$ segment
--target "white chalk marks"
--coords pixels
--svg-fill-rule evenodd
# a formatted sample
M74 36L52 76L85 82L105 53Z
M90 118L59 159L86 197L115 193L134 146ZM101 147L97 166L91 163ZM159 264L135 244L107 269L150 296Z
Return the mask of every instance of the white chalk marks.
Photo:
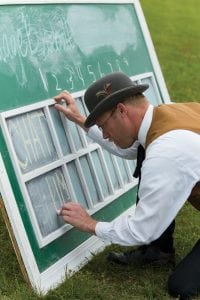
M55 5L55 9L42 6L27 5L29 6L20 6L14 10L10 7L1 7L0 14L0 73L9 76L15 76L18 84L23 87L32 80L31 74L35 74L42 84L45 91L48 91L50 85L54 87L55 91L59 91L66 88L73 92L77 83L83 90L87 85L87 81L92 82L106 73L116 70L123 70L130 64L125 53L127 47L131 47L134 51L137 47L137 35L133 18L131 14L126 6L121 6L116 13L112 12L112 8L105 13L103 6L93 7L84 7L80 5ZM98 49L103 49L102 54L107 57L102 60L98 53ZM125 17L126 23L122 21ZM101 30L98 28L101 23Z

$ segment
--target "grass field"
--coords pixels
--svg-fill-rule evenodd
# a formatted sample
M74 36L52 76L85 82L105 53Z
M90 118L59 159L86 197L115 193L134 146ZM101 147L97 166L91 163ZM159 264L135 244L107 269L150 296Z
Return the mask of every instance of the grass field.
M166 281L170 271L168 268L160 268L150 267L146 268L113 266L106 263L106 254L112 249L123 249L118 246L111 246L107 248L100 254L96 255L90 263L72 277L68 279L58 288L50 292L45 296L41 297L37 295L28 287L23 278L4 223L0 213L0 300L27 300L32 299L65 300L117 300L170 299L166 291ZM175 101L200 101L199 90L200 60L200 0L141 0L142 5L160 63L171 99ZM177 262L188 252L200 235L200 222L198 212L192 209L190 205L186 205L182 210L177 218L176 232L175 237L175 244L177 251L176 256Z
M141 2L143 9L150 31L156 51L163 73L171 99L178 101L200 101L199 89L200 59L200 20L199 16L200 10L200 0L162 0L142 0Z

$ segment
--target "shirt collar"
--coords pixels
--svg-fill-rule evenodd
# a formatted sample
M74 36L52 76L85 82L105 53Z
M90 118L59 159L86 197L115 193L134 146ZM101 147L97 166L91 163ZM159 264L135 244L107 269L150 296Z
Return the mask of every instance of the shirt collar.
M145 146L147 134L151 124L153 116L153 112L154 106L150 104L148 107L148 108L145 114L139 130L138 136L138 140L143 147L145 148Z

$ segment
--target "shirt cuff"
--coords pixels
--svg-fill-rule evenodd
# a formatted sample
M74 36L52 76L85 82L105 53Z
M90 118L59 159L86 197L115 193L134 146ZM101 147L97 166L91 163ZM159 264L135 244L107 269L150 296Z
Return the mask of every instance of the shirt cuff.
M110 222L99 222L96 224L95 231L96 236L104 240L108 240L110 241L112 240L108 238L108 233L110 229Z

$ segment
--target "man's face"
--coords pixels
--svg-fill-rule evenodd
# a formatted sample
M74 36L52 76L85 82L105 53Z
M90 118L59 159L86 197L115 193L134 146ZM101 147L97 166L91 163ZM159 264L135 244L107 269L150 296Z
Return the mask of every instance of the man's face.
M118 105L111 110L106 112L97 119L96 124L102 132L104 140L105 139L109 139L109 141L113 142L119 147L124 149L130 147L136 139L135 137L135 133L133 131L130 127L129 118L128 120L126 107L124 104L118 103Z

